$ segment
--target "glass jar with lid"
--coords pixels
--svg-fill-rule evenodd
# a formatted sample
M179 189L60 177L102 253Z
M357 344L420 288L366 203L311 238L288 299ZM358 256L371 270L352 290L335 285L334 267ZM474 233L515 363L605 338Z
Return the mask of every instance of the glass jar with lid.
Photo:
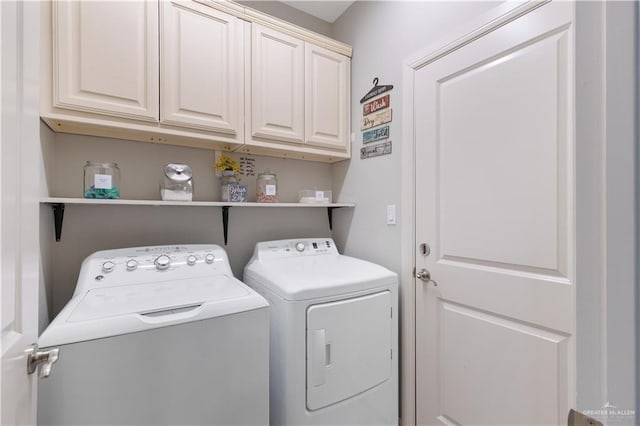
M120 171L116 162L108 162L88 161L84 167L84 198L103 199L120 199Z
M277 182L276 175L268 171L259 174L257 179L256 190L256 201L259 202L269 203L272 202L278 202L277 195Z
M221 201L226 202L232 201L231 198L231 187L238 184L238 180L236 174L233 170L226 170L222 172L222 176L220 180L221 194Z
M163 176L160 187L161 196L162 200L169 201L192 201L193 193L193 175L192 170L187 164L182 164L170 163L165 166Z

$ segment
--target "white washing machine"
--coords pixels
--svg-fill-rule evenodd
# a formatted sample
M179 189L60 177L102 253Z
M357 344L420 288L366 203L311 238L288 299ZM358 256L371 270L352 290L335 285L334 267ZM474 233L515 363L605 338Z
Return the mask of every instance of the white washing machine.
M259 425L268 423L268 303L263 297L233 277L225 251L217 245L179 245L130 248L96 252L83 261L73 297L40 337L38 343L42 350L59 348L59 358L51 366L49 377L39 381L38 398L38 425Z
M244 281L264 296L271 303L270 340L270 425L396 425L398 421L398 283L396 274L378 265L351 257L340 255L331 238L262 242L257 244L252 258L244 269Z

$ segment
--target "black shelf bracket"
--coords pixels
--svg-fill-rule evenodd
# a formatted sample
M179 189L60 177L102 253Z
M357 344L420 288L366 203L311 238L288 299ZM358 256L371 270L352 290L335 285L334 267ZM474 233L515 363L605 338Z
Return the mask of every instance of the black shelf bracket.
M333 229L332 225L333 223L332 218L333 220L333 210L340 207L327 207L327 211L328 217L330 231L331 230Z
M52 206L54 215L54 219L55 235L56 242L59 242L61 238L62 228L64 215L65 205L64 203L53 203Z
M224 242L225 246L227 245L228 237L228 228L229 214L229 210L230 206L222 206L222 216L223 224Z

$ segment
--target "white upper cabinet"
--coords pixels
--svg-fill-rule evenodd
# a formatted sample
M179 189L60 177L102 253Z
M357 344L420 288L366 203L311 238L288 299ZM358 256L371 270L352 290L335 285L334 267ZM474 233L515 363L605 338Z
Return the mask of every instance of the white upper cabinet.
M159 96L158 1L121 1L116 3L104 1L55 1L53 5L53 48L54 52L53 79L53 103L55 107L93 113L155 122L159 119L158 102Z
M345 150L349 141L350 58L306 42L305 57L306 89L305 104L306 144Z
M252 91L251 108L252 136L262 138L298 143L304 143L305 118L304 111L305 82L304 63L305 42L277 31L255 24L252 27Z
M243 79L244 67L244 41L241 21L235 17L195 2L162 1L161 6L161 71L160 76L161 86L160 121L164 124L194 128L235 135L242 139L242 121L244 113L244 83Z
M268 154L278 151L301 154L298 158L311 158L315 155L325 155L347 158L350 154L349 128L350 118L350 61L348 57L325 48L289 35L254 23L252 27L252 59L251 68L252 82L250 99L251 107L250 137L245 141L244 151Z
M42 63L41 118L56 132L80 134L328 162L339 161L350 157L350 46L276 19L231 1L159 0L57 0L42 3Z

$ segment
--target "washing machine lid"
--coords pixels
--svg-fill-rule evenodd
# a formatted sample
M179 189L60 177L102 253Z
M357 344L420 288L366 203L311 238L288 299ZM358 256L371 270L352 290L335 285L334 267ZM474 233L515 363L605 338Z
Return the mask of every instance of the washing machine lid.
M40 337L38 342L41 347L53 346L113 336L211 318L266 307L269 302L243 283L233 277L226 275L218 275L213 277L202 277L100 288L95 288L73 297Z
M259 260L255 259L246 266L244 273L244 281L250 285L262 287L276 294L283 299L294 301L305 300L344 294L381 287L397 286L397 274L379 265L373 263L343 255L327 255L322 256L290 257L266 260Z

